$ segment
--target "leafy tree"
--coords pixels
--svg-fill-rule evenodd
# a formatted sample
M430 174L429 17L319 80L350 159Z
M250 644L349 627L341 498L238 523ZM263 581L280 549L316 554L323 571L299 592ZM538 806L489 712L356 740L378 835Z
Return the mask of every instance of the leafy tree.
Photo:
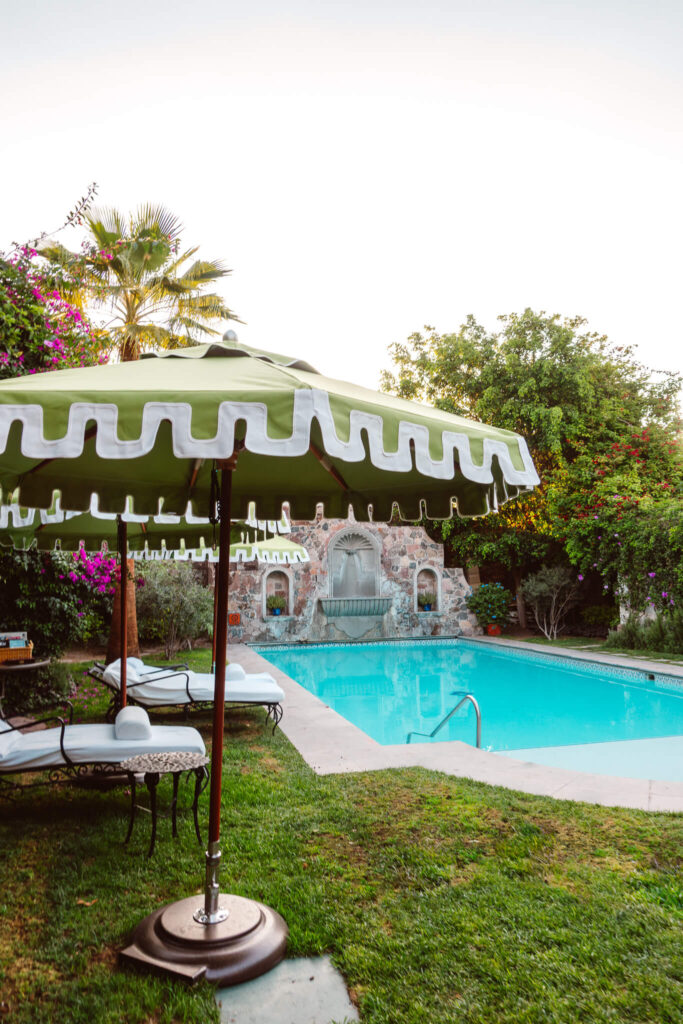
M213 600L211 591L200 584L195 577L192 565L185 562L150 562L141 564L140 572L144 583L138 594L138 611L140 635L147 640L158 640L164 643L166 656L170 658L183 646L191 648L192 642L201 636L211 633L213 626Z
M197 252L197 246L180 251L181 225L175 216L163 207L148 204L127 217L114 208L86 211L84 222L89 235L80 252L71 252L59 244L46 244L41 251L64 276L65 294L90 303L108 314L107 328L120 359L126 361L137 359L143 350L156 347L171 348L193 344L219 332L211 324L237 318L217 294L206 292L205 288L229 274L219 261L196 260L185 266Z
M579 599L579 582L574 573L565 566L542 566L539 571L526 577L522 583L522 590L527 603L531 606L536 624L547 639L555 640L563 628L567 613Z
M645 429L658 433L669 448L676 443L679 376L666 372L656 379L634 359L631 349L610 344L606 337L586 330L586 321L580 317L566 318L529 310L501 317L502 330L489 333L470 316L457 333L440 335L431 327L390 348L395 370L383 374L382 387L407 398L425 401L446 410L521 433L527 439L542 481L540 488L503 507L498 515L472 521L454 519L437 527L460 564L496 562L511 571L516 581L521 620L524 610L519 601L521 577L542 563L572 560L583 565L584 555L578 536L570 547L571 501L583 500L592 481L588 468Z

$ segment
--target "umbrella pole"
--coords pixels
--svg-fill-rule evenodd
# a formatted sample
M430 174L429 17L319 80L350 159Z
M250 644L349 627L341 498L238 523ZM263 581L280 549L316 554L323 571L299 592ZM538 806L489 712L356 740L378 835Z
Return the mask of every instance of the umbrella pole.
M221 854L219 845L222 780L222 766L225 696L225 683L228 631L229 572L232 488L232 474L237 460L234 456L221 464L219 547L219 556L215 605L214 652L215 667L214 686L214 711L213 718L208 846L206 854L206 880L204 913L198 912L197 919L206 924L212 924L225 919L227 912L218 908L219 888L218 878Z
M120 697L121 708L127 705L127 595L128 588L127 571L127 524L119 514L118 519L118 543L120 567Z

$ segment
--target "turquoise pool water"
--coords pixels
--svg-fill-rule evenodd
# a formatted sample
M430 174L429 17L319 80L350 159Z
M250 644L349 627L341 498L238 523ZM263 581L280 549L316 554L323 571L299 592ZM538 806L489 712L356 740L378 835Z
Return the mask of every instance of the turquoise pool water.
M378 642L378 643L256 647L260 654L381 744L403 744L411 730L429 734L460 699L455 691L471 692L480 705L482 717L482 748L500 752L534 750L533 760L543 763L543 750L552 749L545 763L624 775L623 764L630 766L632 777L683 779L683 738L678 766L666 767L671 760L669 753L655 775L650 773L655 747L639 744L639 765L628 754L624 760L624 742L683 736L683 684L662 673L649 678L647 672L583 662L550 655L493 647L466 640ZM431 742L459 740L475 744L475 710L467 703ZM611 773L605 747L600 748L600 769L591 766L591 745L620 744L621 757ZM428 742L424 737L414 737L414 742Z

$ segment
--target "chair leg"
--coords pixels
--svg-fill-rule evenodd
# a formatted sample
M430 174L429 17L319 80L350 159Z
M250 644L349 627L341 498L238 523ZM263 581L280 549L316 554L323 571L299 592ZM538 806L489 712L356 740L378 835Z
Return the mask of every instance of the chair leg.
M173 793L171 809L172 825L172 837L177 838L177 813L178 791L180 776L181 772L173 772Z
M150 805L152 817L152 828L150 846L147 856L151 857L154 851L156 838L157 818L157 788L160 776L159 773L150 772L145 774L145 779L150 795Z
M196 835L199 843L202 844L202 840L198 820L198 807L199 797L204 787L201 783L208 778L208 773L206 767L201 767L194 770L195 778L195 783L194 798L192 808Z
M135 773L129 773L129 778L131 785L131 803L129 823L127 834L124 840L124 845L128 843L132 834L135 820L136 806L136 788Z

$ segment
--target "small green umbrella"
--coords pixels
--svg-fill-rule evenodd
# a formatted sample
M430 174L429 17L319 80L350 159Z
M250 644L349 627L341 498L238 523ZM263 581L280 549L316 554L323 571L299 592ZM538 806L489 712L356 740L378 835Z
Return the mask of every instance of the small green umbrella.
M27 549L75 551L82 547L88 552L103 549L115 550L118 539L118 518L116 514L99 511L97 500L93 498L88 512L65 511L58 499L50 510L21 507L16 504L0 506L0 543L10 544L17 549ZM120 516L127 525L127 549L129 557L151 551L160 551L164 557L184 557L183 552L193 550L211 551L213 527L208 517L168 515L143 516L127 512ZM277 540L263 549L263 559L257 534L283 534L292 531L286 516L277 521L258 520L252 503L247 520L234 522L231 533L231 561L245 561L245 552L253 550L252 559L269 560L265 553L276 548ZM217 554L210 560L217 560Z
M212 749L209 837L203 906L193 897L154 912L140 924L124 958L154 969L188 974L190 962L208 979L228 983L246 980L270 968L284 955L286 927L273 910L229 896L219 900L220 822L230 528L232 514L245 519L249 501L256 498L261 514L276 519L287 501L293 519L314 518L317 504L323 502L326 515L345 518L351 505L357 520L389 520L397 507L404 519L484 514L540 482L524 440L516 434L322 376L303 361L234 344L213 344L155 354L141 360L0 381L0 500L48 508L58 490L68 508L87 510L92 492L106 511L123 512L130 496L136 514L184 513L189 503L194 515L205 515L220 503L219 608Z

